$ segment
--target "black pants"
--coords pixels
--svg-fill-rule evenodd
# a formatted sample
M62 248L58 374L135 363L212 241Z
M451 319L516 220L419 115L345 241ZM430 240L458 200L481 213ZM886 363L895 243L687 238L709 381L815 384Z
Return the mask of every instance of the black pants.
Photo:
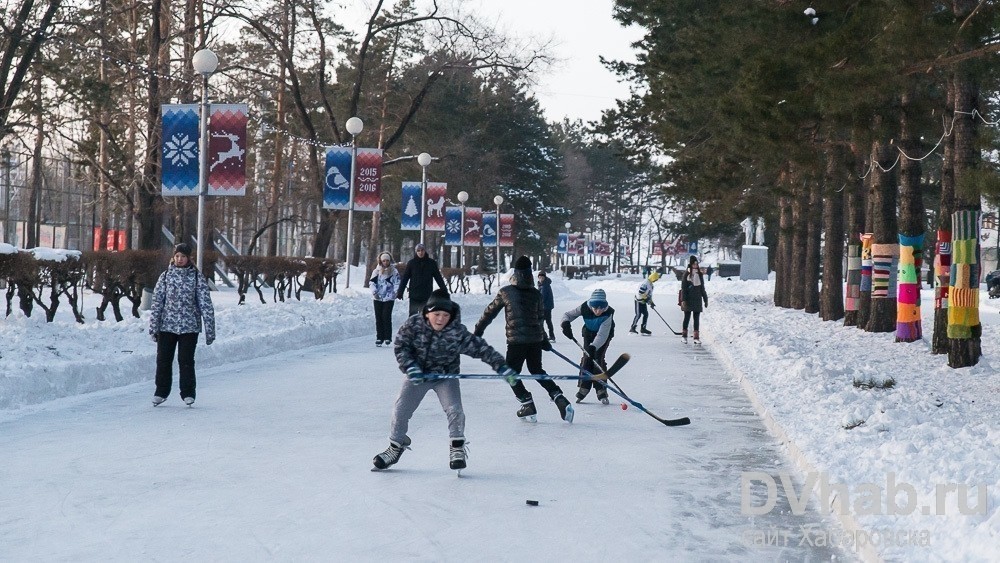
M554 329L552 319L552 309L545 309L544 316L543 320L546 324L549 334L550 340L555 340Z
M541 344L522 344L508 343L506 358L507 365L520 373L526 361L529 374L547 374L542 367L542 351ZM519 380L512 388L515 395L522 403L532 399L532 394L526 390L523 381ZM538 380L539 384L544 388L552 399L563 392L553 380Z
M690 319L693 313L694 322L693 330L698 331L699 329L699 323L701 311L685 311L684 316L682 328L686 331L688 328Z
M641 327L646 329L649 314L647 304L643 302L635 301L635 315L630 328L635 328L641 317Z
M392 341L392 313L394 305L394 301L385 301L373 300L376 326L376 341Z
M426 305L427 299L417 300L411 298L409 302L409 316L412 316L421 312L422 308Z
M165 398L169 396L172 386L172 367L176 349L179 365L179 378L180 394L182 398L195 398L196 388L195 361L195 354L199 333L190 333L178 334L167 332L160 332L157 341L157 352L155 381L156 389L154 395Z
M607 370L606 355L611 339L607 339L609 340L600 348L596 350L596 357L592 359L585 353L581 361L581 366L587 371L591 373L603 372ZM588 395L592 386L596 392L598 399L606 398L608 394L606 387L603 383L589 380L580 380L578 387L577 398L582 399ZM593 343L593 338L585 334L584 341L584 347Z

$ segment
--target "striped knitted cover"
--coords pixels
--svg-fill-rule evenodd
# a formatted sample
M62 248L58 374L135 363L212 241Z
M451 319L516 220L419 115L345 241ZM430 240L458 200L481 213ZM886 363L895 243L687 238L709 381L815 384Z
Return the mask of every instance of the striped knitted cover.
M936 251L934 260L935 284L935 301L934 305L935 309L948 309L948 295L950 279L951 259L951 231L937 230L937 236Z
M861 249L861 271L860 292L872 292L872 269L873 265L872 256L872 245L873 233L866 233L861 235L862 248Z
M899 258L899 244L872 244L872 299L896 299L896 264Z
M897 320L896 341L913 342L921 339L922 333L920 310L920 281L921 255L924 235L908 236L900 234L899 239L900 245L899 249L900 253L898 271Z
M845 311L857 311L859 306L861 278L861 248L860 244L848 244L847 274L847 279L845 299Z
M954 339L967 339L972 337L972 328L979 325L979 293L980 273L979 220L980 212L976 210L963 210L952 213L952 261L950 274L947 337Z

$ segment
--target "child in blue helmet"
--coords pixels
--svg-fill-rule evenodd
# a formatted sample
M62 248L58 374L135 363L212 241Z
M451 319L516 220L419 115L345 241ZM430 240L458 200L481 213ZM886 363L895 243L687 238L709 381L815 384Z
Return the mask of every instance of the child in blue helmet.
M583 317L584 323L582 332L585 354L581 363L585 370L592 373L601 372L607 370L606 353L614 333L614 309L609 306L604 289L596 289L587 301L564 314L561 325L564 334L569 338L574 340L571 323L578 317ZM601 403L609 404L606 386L598 381L580 380L576 400L577 404L582 402L593 386Z

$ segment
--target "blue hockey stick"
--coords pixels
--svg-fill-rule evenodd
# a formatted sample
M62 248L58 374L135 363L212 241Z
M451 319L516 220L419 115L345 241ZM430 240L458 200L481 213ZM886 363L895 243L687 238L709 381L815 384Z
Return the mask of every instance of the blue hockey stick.
M642 404L635 401L626 395L620 388L614 380L608 376L606 388L616 394L636 408L667 426L681 426L690 424L690 418L684 417L677 419L664 419L647 410ZM587 376L594 377L594 374L592 374L566 356L554 349L549 350L571 365L579 369L581 373Z
M538 374L526 374L512 376L516 379L523 380L576 380L606 382L608 377L604 374L591 374L587 373L582 375L560 375ZM507 377L497 374L463 374L422 374L420 378L428 380L449 379L479 379L488 380L495 379L506 380Z

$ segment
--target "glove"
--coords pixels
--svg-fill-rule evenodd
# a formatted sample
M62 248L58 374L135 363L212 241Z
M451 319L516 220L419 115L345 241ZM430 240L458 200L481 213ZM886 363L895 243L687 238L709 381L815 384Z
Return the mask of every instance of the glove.
M655 303L654 303L651 301L648 303L650 307L654 309L656 308Z
M597 351L595 347L592 345L588 345L585 347L585 351L588 357L592 359L596 359L597 355Z
M507 365L503 363L497 371L499 375L503 376L510 386L514 386L518 383L517 375L520 375L514 369Z
M565 320L561 325L562 331L565 336L571 340L575 340L570 322Z
M546 338L541 341L540 346L544 351L550 351L552 350L552 346L548 339Z
M213 345L211 344L215 341L215 337L213 336L211 337L206 337L206 345Z
M414 384L418 384L426 382L427 380L419 367L415 366L410 366L406 371L407 376L410 382Z
M151 333L151 337L154 343L158 342L159 333L157 332L153 332L155 333Z

